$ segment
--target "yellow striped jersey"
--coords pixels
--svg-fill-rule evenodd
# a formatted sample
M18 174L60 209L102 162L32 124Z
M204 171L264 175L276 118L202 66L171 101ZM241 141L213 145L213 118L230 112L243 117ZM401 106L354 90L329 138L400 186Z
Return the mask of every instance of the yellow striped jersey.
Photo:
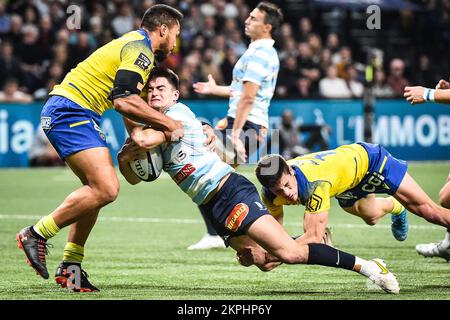
M61 84L55 86L49 95L59 95L68 98L83 107L91 110L101 115L105 111L113 107L112 101L107 98L114 85L114 81L118 70L126 70L134 72L140 75L142 79L142 87L137 88L141 91L141 96L146 94L146 90L142 90L148 79L151 70L154 64L154 55L152 51L150 39L148 35L143 29L130 32L112 41L98 49L68 73Z

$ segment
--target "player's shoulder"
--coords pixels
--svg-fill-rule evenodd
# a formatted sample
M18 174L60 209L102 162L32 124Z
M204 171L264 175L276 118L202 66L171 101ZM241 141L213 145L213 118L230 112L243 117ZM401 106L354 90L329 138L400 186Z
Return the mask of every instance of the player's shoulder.
M167 110L165 114L170 117L177 120L181 120L182 119L186 121L189 120L194 120L196 119L195 115L190 108L186 105L180 102L177 102Z

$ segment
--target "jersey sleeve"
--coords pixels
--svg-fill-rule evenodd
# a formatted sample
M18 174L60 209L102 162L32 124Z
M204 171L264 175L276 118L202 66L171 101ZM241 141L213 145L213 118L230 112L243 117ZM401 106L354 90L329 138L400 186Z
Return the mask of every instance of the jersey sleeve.
M268 209L270 214L275 217L277 217L281 215L283 215L283 205L279 203L276 203L276 195L271 192L268 188L263 187L261 191L261 199Z
M263 80L269 76L271 72L269 67L270 63L269 56L266 52L261 50L257 50L253 55L249 57L248 61L243 77L242 81L244 82L248 81L260 85L263 81Z
M330 192L331 186L329 182L318 182L314 190L310 194L306 201L305 206L305 213L317 213L330 210Z
M150 72L153 66L154 58L152 53L150 49L141 41L133 41L128 43L122 48L120 56L121 56L121 62L117 70L125 70L133 72L138 74L142 79L142 84L145 85L149 77Z

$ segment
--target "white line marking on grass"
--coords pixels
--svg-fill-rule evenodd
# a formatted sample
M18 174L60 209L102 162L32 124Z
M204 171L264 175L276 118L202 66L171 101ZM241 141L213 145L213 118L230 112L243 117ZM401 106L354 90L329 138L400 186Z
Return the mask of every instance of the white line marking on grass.
M186 224L203 224L204 222L199 219L189 219L167 218L134 217L99 217L97 220L107 222L120 222L143 223L163 223ZM12 214L0 214L0 219L7 220L38 220L42 218L42 216L34 215ZM329 224L333 228L351 229L360 228L369 228L369 226L364 224ZM429 224L431 225L409 225L410 229L427 230L434 230L443 229L443 227L438 226ZM374 226L370 226L370 228L377 228L390 229L390 224L379 224ZM299 226L299 223L286 223L285 226Z

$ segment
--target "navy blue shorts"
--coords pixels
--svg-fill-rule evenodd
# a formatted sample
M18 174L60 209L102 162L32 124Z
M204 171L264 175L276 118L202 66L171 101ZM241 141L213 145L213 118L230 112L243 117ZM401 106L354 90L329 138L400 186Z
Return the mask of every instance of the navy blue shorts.
M367 152L369 160L369 167L366 175L362 181L355 187L337 196L336 197L341 207L345 208L353 206L356 201L367 196L368 194L381 193L392 195L397 191L407 171L407 163L394 157L382 146L378 144L374 144L359 142L359 144L364 147Z
M251 156L255 154L258 160L259 158L259 150L266 142L266 133L267 129L259 125L249 121L246 121L242 129L240 139L243 143L246 151L247 157L247 162L249 162ZM227 117L227 126L225 129L221 129L220 132L222 136L222 143L225 145L232 146L231 137L227 135L233 127L234 121L235 119L231 117ZM256 135L249 134L253 131ZM249 140L252 139L252 141Z
M201 212L211 220L216 231L221 236L227 241L229 237L244 235L251 224L260 217L269 213L262 201L255 186L247 179L243 176L235 173L231 173L228 179L221 188L208 203L199 206Z
M56 150L61 158L63 159L74 153L84 150L97 147L107 147L105 134L100 130L99 123L102 116L88 109L84 108L72 101L62 96L51 96L44 106L41 115L41 125L49 140Z

